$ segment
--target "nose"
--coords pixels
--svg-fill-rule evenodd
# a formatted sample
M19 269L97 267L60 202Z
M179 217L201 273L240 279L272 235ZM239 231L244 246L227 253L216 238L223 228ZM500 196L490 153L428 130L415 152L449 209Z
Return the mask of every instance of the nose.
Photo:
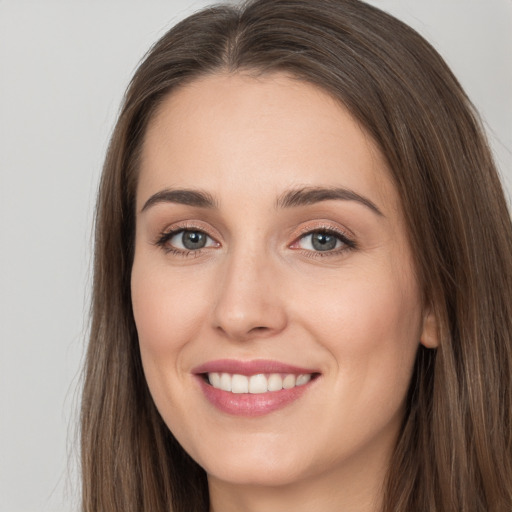
M261 255L243 253L245 254L233 254L227 257L219 279L217 300L213 310L213 327L224 336L232 340L242 341L257 338L274 336L284 330L287 324L287 318L278 269L267 259Z

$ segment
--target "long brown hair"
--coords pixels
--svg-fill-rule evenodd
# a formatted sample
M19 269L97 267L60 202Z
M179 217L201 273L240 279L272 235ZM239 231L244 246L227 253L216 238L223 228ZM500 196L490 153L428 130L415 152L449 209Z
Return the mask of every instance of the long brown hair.
M260 74L282 71L322 88L345 105L381 148L400 196L424 300L437 317L440 345L435 351L420 347L409 392L406 414L385 485L383 512L503 512L512 510L512 226L503 193L476 113L457 81L436 51L412 29L390 16L358 0L253 0L239 7L216 6L197 13L175 26L152 48L132 79L109 148L101 181L97 209L91 334L86 363L81 422L83 512L204 512L209 509L206 474L179 446L155 409L143 375L131 306L130 279L134 240L134 210L139 152L148 122L161 102L172 90L208 73L245 70Z

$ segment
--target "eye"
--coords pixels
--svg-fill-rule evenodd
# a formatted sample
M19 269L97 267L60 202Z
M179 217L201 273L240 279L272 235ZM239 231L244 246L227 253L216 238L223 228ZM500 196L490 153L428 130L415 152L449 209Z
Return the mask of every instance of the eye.
M354 242L341 233L335 231L323 229L319 229L305 233L291 246L294 249L300 249L316 253L338 253L348 249L353 249L356 245Z
M206 247L209 240L212 241L204 232L198 231L182 230L171 237L168 243L178 249L191 250L197 250Z
M303 249L319 251L330 251L336 249L341 246L341 241L338 236L330 233L322 232L315 232L304 236L300 239L299 244Z
M215 247L219 244L203 231L195 229L179 229L162 234L156 243L170 252L179 253L186 253L192 251L198 251L204 248Z
M323 231L317 231L307 234L300 238L298 244L301 249L305 249L309 251L331 251L340 247L342 242L337 235Z

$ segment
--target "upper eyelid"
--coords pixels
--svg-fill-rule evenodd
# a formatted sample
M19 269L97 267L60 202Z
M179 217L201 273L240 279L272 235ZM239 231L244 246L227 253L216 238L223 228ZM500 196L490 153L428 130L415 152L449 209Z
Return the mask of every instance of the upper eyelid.
M315 229L308 231L299 236L295 238L291 245L294 245L304 238L318 232L323 233L334 236L340 240L343 244L352 248L355 248L357 245L354 239L345 234L341 232L336 230L320 229ZM329 252L334 252L333 250Z
M311 227L313 226L304 227L291 235L296 239L309 234L322 231L325 232L341 235L350 239L353 235L345 230L328 225L320 225ZM166 235L174 235L183 231L197 231L202 232L208 236L215 239L217 236L213 234L207 229L201 226L185 224L183 225L172 225L159 232L159 236Z
M167 235L176 234L182 231L197 231L205 233L208 236L216 240L220 237L217 231L206 226L202 222L198 221L183 221L170 224L158 232L158 236L162 236Z
M353 232L345 227L331 221L324 219L319 219L311 223L305 223L296 233L295 231L293 242L289 245L290 249L305 237L320 232L326 233L337 237L343 245L343 247L323 252L304 249L303 250L308 253L322 255L322 256L335 255L343 252L348 249L357 249L359 246L356 236ZM294 248L294 250L301 250L301 248Z
M343 230L328 226L321 226L317 227L310 228L312 227L310 227L300 231L296 236L299 237L318 232L323 232L343 235L348 237L348 234Z
M200 232L205 234L209 238L217 243L219 243L216 237L212 235L206 230L201 228L191 227L181 227L179 226L174 228L168 228L159 233L157 236L156 244L157 243L167 242L180 233L188 231L193 232Z
M316 232L322 231L338 235L350 240L355 240L355 235L352 231L348 229L343 227L335 226L332 223L324 221L318 221L313 225L307 225L302 227L298 230L293 233L294 239L296 240L303 236Z

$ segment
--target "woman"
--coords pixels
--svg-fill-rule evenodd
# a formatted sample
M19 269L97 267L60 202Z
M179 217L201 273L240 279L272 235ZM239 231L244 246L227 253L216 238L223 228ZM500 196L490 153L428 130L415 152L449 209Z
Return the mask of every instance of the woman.
M395 19L357 0L257 0L240 7L216 7L187 18L164 36L149 53L132 80L107 155L98 201L93 315L82 410L83 510L142 511L320 510L371 511L506 511L512 506L511 430L512 232L509 214L485 139L471 105L445 63L419 35Z

